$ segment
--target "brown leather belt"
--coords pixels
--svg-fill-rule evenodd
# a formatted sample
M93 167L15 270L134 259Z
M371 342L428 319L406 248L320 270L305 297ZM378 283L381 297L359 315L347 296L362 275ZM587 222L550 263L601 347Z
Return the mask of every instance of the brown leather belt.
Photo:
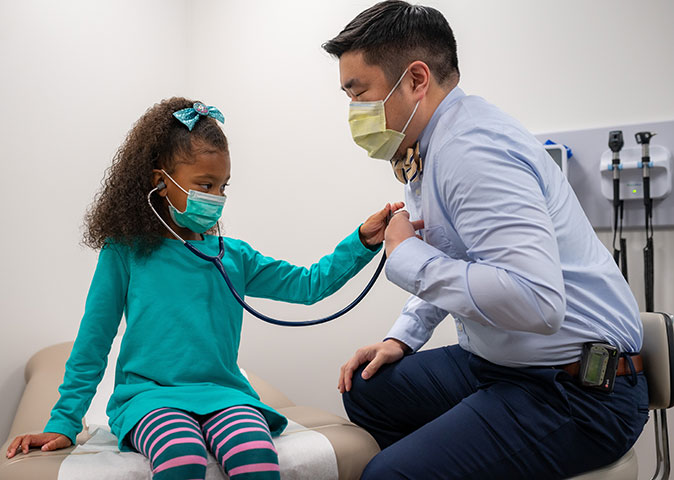
M628 363L624 357L620 357L618 364L616 376L618 376L631 374L632 373ZM573 363L557 367L564 370L574 377L578 375L580 368L580 361L578 361ZM641 354L631 355L631 357L634 367L636 373L643 371L643 362Z

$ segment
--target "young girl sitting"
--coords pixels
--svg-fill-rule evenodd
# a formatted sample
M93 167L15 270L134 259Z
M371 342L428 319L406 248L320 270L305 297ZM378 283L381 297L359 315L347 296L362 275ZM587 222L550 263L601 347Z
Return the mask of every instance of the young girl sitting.
M138 451L150 459L154 479L205 479L208 448L232 479L279 479L279 466L271 435L281 434L288 420L263 403L236 366L243 312L211 263L198 259L176 240L155 216L147 202L148 194L154 208L172 229L207 253L218 252L218 235L211 235L220 216L231 171L227 140L216 120L225 121L218 109L182 98L171 98L152 107L137 122L118 151L101 190L86 217L85 244L101 250L79 330L68 361L59 399L42 434L18 436L10 445L7 457L36 446L48 451L74 444L85 414L106 368L107 356L124 313L126 326L116 367L115 387L107 408L111 430L118 438L120 451ZM336 291L372 259L382 242L388 213L403 206L399 203L379 211L309 269L263 256L243 241L225 237L224 266L239 294L311 305Z

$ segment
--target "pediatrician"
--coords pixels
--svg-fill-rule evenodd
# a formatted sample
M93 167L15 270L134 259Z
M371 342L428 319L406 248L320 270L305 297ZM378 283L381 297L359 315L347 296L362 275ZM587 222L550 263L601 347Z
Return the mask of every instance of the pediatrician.
M636 301L607 249L600 243L567 181L538 141L521 124L480 97L468 96L460 89L456 44L450 25L437 9L389 0L365 10L322 47L339 60L341 86L351 100L349 120L354 140L374 158L390 161L396 178L403 182L409 214L395 214L386 232L387 277L412 295L384 341L359 349L341 369L339 386L349 418L369 431L383 449L366 468L363 479L542 479L565 478L615 462L634 444L647 419L647 387L640 360L642 332ZM429 339L435 327L450 313L455 319L459 345L417 352ZM616 378L590 367L608 359ZM595 342L597 347L579 363L584 343ZM601 372L598 386L581 385L581 380L591 384ZM503 73L494 70L494 82Z

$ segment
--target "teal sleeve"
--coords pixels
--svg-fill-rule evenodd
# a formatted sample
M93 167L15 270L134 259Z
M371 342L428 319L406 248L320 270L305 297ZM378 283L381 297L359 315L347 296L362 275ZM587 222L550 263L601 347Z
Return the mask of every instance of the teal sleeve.
M59 389L60 396L43 431L64 434L75 444L75 438L82 428L82 419L88 408L105 371L108 353L119 326L125 303L129 277L128 268L116 246L108 244L101 250L96 268L86 300L85 310L73 348L67 363L63 382Z
M333 253L325 256L308 268L295 266L287 262L264 256L246 245L249 250L243 253L247 261L246 270L246 295L300 304L313 304L334 293L365 266L381 248L381 244L375 251L363 246L357 229L338 244Z

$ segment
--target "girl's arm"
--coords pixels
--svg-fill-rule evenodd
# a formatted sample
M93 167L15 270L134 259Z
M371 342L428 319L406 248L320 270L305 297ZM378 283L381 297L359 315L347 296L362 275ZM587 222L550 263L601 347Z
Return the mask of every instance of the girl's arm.
M366 265L381 248L389 212L403 207L401 202L386 207L373 215L362 225L338 244L333 253L325 256L308 268L295 266L287 262L264 256L242 242L243 256L246 265L246 285L245 296L260 297L294 303L313 304L330 295L340 288ZM365 243L376 246L369 248Z
M82 430L82 419L88 408L105 371L108 353L119 326L125 303L129 278L128 266L117 246L106 244L100 253L97 265L86 300L85 310L73 348L67 363L63 382L59 389L60 397L53 409L44 431L66 435L74 445L76 435Z
M359 237L358 228L338 244L333 253L325 256L308 268L293 265L285 261L264 256L245 244L244 257L247 262L245 295L308 305L319 301L335 292L367 265L380 248L372 250L364 246Z

